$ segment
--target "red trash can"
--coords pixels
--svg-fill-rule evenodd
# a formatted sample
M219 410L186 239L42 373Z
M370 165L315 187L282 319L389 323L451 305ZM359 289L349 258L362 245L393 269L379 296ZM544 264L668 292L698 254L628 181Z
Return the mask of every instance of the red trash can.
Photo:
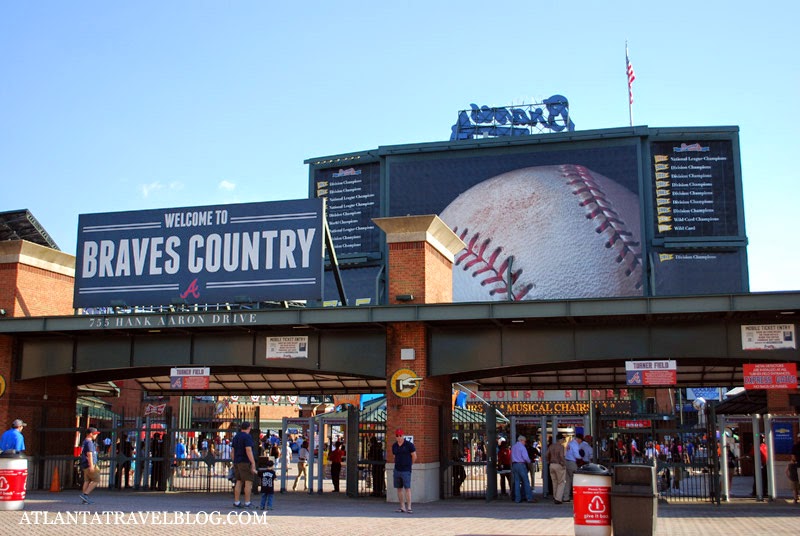
M586 464L575 472L573 480L574 529L576 536L612 536L610 495L611 483L611 473L606 467L596 464Z
M23 509L26 492L26 484L28 472L28 463L27 459L24 455L13 450L8 450L0 454L0 510L6 511Z

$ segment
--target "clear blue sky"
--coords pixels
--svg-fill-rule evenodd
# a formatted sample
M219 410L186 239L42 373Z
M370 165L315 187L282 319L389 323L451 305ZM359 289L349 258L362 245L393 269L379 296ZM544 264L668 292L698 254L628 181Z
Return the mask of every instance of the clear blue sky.
M739 125L752 291L799 289L798 206L798 108L797 3L786 1L757 4L737 0L669 4L645 2L437 2L412 0L388 6L380 2L158 1L52 1L4 2L0 8L0 211L29 208L65 252L75 253L78 214L307 197L308 172L303 159L396 144L446 140L458 111L473 103L499 106L540 100L553 94L566 95L578 130L627 126L628 118L624 47L627 38L637 79L634 83L634 124L655 127Z

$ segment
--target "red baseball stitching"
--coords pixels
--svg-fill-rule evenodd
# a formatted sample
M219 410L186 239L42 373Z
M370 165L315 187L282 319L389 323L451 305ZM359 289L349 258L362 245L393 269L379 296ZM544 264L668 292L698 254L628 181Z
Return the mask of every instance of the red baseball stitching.
M610 249L616 245L620 250L615 262L622 263L630 257L625 272L626 277L630 277L641 265L641 258L634 248L641 244L635 240L611 202L600 188L587 168L575 165L560 165L563 177L567 179L567 184L572 187L572 194L578 196L585 194L578 204L586 210L586 218L590 220L598 219L595 231L599 234L605 232L608 238L604 246ZM527 284L517 291L513 290L523 271L522 269L513 270L513 256L506 256L498 265L498 261L502 253L502 247L491 248L491 238L481 240L480 233L473 234L467 243L465 239L469 234L469 228L459 231L457 226L452 229L466 245L466 249L455 258L456 267L463 263L463 270L468 271L477 266L471 276L477 278L484 276L480 281L481 286L496 285L488 291L490 296L497 294L507 295L509 284L507 280L508 264L512 262L511 282L512 300L519 301L534 288L534 284ZM642 279L634 283L636 289L642 288Z
M498 247L492 249L490 245L491 239L481 240L479 232L470 237L469 242L465 241L466 249L454 260L457 266L464 262L463 270L467 271L478 265L480 266L472 272L472 277L487 276L480 280L481 286L496 285L488 291L490 296L497 294L507 295L509 291L509 285L506 278L510 261L512 266L511 277L512 301L519 301L533 289L533 284L528 284L516 291L512 290L522 274L522 269L513 270L513 256L507 256L497 265L503 249ZM470 231L465 228L460 233L457 226L452 229L463 242Z
M635 241L631 232L627 230L625 223L610 201L594 179L590 171L586 167L575 165L562 165L560 168L564 177L576 196L585 195L578 204L586 209L586 219L597 221L596 232L600 234L605 232L608 239L605 244L605 248L619 247L619 253L616 259L616 263L622 263L629 259L625 272L626 277L633 275L637 267L641 268L641 258L634 248L641 244ZM642 285L642 280L635 282L635 288L639 289Z

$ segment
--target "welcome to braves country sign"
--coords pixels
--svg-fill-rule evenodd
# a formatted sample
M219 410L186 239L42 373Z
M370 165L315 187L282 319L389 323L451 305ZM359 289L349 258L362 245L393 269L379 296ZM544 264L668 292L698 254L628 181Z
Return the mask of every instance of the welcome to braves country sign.
M321 299L323 261L323 202L319 199L299 200L195 207L81 215L79 220L74 307L108 306L121 302L128 306L169 304L179 301L190 304L222 303L245 300L252 302L274 300Z

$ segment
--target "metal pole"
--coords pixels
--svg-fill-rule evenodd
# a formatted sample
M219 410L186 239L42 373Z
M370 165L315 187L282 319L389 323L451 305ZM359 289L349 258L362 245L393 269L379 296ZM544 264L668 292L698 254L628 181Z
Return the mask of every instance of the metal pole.
M752 419L753 439L753 451L754 473L754 478L756 490L756 495L757 501L764 501L761 468L760 437L760 428L759 415L753 415Z
M725 430L725 416L721 414L718 418L718 428L721 432L721 452L722 456L720 461L722 476L722 484L721 488L722 492L722 496L727 503L730 499L729 474L730 470L729 466L728 443L728 439Z
M281 448L281 456L284 460L280 469L280 480L281 484L280 489L281 494L287 492L287 467L285 451L288 447L288 442L286 442L288 425L287 417L282 417L281 434L282 443ZM267 438L269 444L270 438Z
M321 416L318 416L318 428L317 426L319 440L318 443L318 457L316 461L318 473L317 481L319 494L323 493L324 462L325 432L326 434L325 424Z
M777 497L774 466L774 430L772 424L773 418L773 414L766 414L764 418L765 420L764 426L767 449L767 458L764 462L767 468L767 489L770 500L774 500Z
M486 470L487 484L486 500L489 501L497 499L497 457L496 412L492 411L493 408L487 404L485 410L487 433L487 466Z
M309 445L309 456L306 461L308 488L308 493L313 495L314 485L314 473L315 475L314 466L314 450L316 447L316 443L315 438L319 428L315 417L311 417L308 419L309 433L309 439L308 437Z
M547 497L548 484L549 478L549 468L546 463L546 459L548 447L547 440L547 416L541 416L540 419L541 447L541 455L540 466L542 473L541 482L542 480L542 498Z

